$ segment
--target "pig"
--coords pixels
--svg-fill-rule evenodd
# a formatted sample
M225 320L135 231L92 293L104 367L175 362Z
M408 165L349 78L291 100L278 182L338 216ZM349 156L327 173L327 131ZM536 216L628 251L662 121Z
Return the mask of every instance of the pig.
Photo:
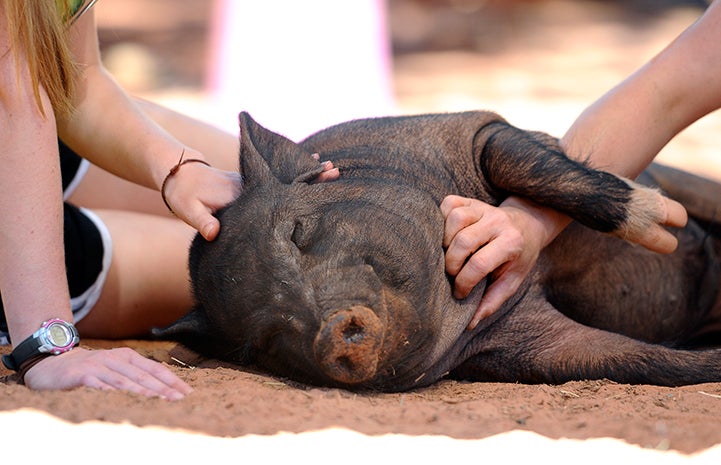
M652 223L662 223L664 213L658 191L568 159L555 137L515 127L493 112L470 112L361 119L332 126L296 143L261 126L246 113L240 114L242 194L218 214L222 231L212 243L197 237L191 245L189 263L195 306L185 317L155 335L177 341L204 355L307 384L355 390L397 392L426 386L444 377L477 381L548 383L605 378L621 383L666 385L670 386L721 381L721 352L718 348L721 314L718 295L719 257L712 203L721 199L721 186L661 165L654 165L637 181L662 188L685 203L691 217L686 227L673 229L679 244L673 255L656 254L622 239L634 239ZM568 214L575 220L543 253L518 292L495 313L470 331L466 328L483 295L485 280L463 300L452 297L453 279L445 272L443 243L444 221L438 204L451 193L497 205L510 195L523 196ZM335 182L311 182L322 170L313 153L337 165L342 175Z

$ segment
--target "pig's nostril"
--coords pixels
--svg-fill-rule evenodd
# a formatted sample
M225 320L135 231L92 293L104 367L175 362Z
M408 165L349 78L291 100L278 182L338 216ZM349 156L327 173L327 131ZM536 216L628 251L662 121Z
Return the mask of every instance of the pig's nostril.
M345 309L336 311L324 319L314 342L314 350L316 358L322 371L333 380L347 384L357 384L372 379L376 372L379 354L384 332L384 327L377 315L369 308L362 306L355 306Z
M338 357L337 362L345 371L350 372L354 370L354 364L352 360L348 357Z
M347 343L356 343L363 339L364 331L364 327L360 326L353 320L344 331L343 329L343 337Z

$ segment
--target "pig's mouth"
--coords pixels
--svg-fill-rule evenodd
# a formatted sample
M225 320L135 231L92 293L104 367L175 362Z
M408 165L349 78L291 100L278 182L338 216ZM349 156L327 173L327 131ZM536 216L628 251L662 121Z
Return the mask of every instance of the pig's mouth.
M360 305L355 305L348 308L335 311L322 321L320 328L315 338L313 346L316 359L325 375L337 382L345 384L358 384L371 380L376 374L385 330L383 324L377 315L370 308Z

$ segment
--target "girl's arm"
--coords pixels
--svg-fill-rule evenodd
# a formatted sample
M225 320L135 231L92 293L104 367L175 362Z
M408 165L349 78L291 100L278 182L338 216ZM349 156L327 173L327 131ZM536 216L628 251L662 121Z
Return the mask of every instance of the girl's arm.
M63 241L63 207L56 125L48 96L43 87L39 89L44 116L37 105L24 51L3 53L0 57L0 137L3 142L0 175L0 287L11 340L15 346L35 332L43 321L56 317L69 321L73 320L65 268ZM36 389L64 389L80 386L127 389L142 394L178 398L190 392L190 388L163 365L153 362L128 349L97 351L76 348L63 354L44 358L27 372L24 381L30 387ZM0 49L5 50L22 45L10 41L4 12L0 3Z
M194 158L204 160L205 156L193 148L186 147L147 117L138 106L117 84L104 68L100 59L94 14L91 10L76 22L71 33L71 47L80 67L78 90L75 100L77 111L70 117L58 122L59 134L65 143L96 165L123 178L152 189L159 190L170 169L177 164L184 150L184 159ZM219 222L211 213L233 200L240 190L239 174L222 171L194 163L183 166L168 184L166 192L168 201L177 215L199 231L207 239L213 239L219 230Z
M673 137L693 122L721 106L721 20L721 2L714 1L703 16L649 62L586 109L573 124L561 141L563 148L571 158L586 161L593 167L628 177L636 177ZM450 198L445 204L447 253L446 262L449 273L456 276L456 292L460 297L491 273L494 279L488 289L470 326L475 326L480 319L494 313L516 290L533 266L542 248L553 240L571 221L567 216L520 198L509 198L497 208L469 199L464 203ZM652 249L662 231L658 228L651 230L640 244ZM673 217L667 222L675 223L679 218ZM455 216L463 219L447 220Z
M20 342L37 330L42 322L52 317L57 317L72 321L63 250L58 244L62 244L63 230L62 191L55 123L47 95L41 88L41 99L46 112L43 117L36 103L24 52L16 54L9 52L0 56L0 134L3 146L0 156L3 165L0 171L0 287L10 334L14 343ZM11 46L6 27L0 27L0 49L9 50ZM0 22L5 22L5 13L0 11Z

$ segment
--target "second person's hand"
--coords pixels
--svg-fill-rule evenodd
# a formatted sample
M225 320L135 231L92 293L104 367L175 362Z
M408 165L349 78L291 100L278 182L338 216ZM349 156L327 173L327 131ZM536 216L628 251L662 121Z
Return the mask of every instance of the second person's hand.
M542 248L550 242L570 221L566 216L523 199L510 197L497 208L479 200L452 195L446 197L441 204L441 210L446 220L445 225L444 246L446 250L446 271L454 278L454 297L465 298L477 284L487 277L491 278L477 310L467 328L472 330L480 321L496 312L506 300L514 294L535 264Z

